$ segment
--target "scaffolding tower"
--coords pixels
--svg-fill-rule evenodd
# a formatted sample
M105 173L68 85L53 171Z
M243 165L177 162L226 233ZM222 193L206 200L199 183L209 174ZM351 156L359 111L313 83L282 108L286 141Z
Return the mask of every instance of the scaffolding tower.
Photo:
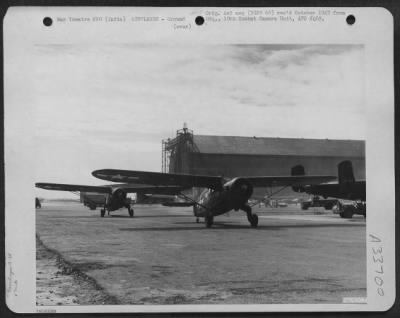
M188 129L185 122L183 129L176 130L176 137L172 139L170 138L162 140L162 167L161 171L164 173L172 172L170 173L182 173L189 172L186 170L191 169L191 158L190 153L194 151L195 149L193 138L193 131Z

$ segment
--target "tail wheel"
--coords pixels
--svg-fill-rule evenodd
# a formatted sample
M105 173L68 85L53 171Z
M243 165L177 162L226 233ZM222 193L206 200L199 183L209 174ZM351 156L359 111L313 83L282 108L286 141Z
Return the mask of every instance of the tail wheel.
M213 216L206 216L205 219L205 223L207 228L208 228L212 227L213 223Z
M339 214L341 218L351 218L353 217L353 213L350 208L347 208L345 207L343 212L342 212Z
M134 216L134 210L130 208L128 208L128 212L130 217L133 218Z
M105 216L105 209L101 209L100 212L100 216L103 217Z

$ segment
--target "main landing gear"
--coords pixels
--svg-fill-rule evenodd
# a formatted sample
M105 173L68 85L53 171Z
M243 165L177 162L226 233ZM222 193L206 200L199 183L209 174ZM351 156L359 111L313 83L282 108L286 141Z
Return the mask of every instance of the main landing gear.
M134 216L134 212L133 208L129 207L128 208L129 217L133 218Z
M248 213L247 217L249 222L252 228L253 226L254 228L258 226L258 215L256 214L251 214L249 215Z
M100 210L100 216L103 217L105 216L106 208L104 208Z
M250 206L246 205L241 209L247 213L247 218L251 226L252 227L254 228L258 226L258 215L254 213L252 213L252 210Z
M128 210L129 217L133 218L134 216L134 211L130 204L126 204L125 206Z
M212 215L209 215L205 216L205 224L207 228L211 228L213 224L213 217Z

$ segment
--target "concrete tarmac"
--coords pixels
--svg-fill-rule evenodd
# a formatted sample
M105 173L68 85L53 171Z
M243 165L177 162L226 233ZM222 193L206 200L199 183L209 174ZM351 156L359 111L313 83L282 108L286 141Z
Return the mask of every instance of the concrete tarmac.
M160 205L135 205L135 218L129 218L125 208L101 219L99 210L91 211L79 203L44 203L42 208L36 211L36 224L39 251L45 249L46 253L38 253L37 262L38 277L37 292L39 305L71 303L71 298L84 280L91 283L84 285L86 297L74 299L73 304L98 304L100 299L109 304L260 304L342 303L343 297L366 297L366 239L365 218L356 215L351 219L343 219L329 211L314 209L305 212L296 207L271 209L263 207L254 209L259 215L259 228L250 228L245 213L232 211L226 216L215 217L213 228L206 228L203 222L196 223L191 208L164 207ZM62 283L62 275L71 283L69 275L74 274L73 281L76 288L57 289L57 293L49 291L54 285L53 273L58 273L57 282ZM63 269L58 271L48 267L50 263ZM48 261L52 257L57 258L57 262ZM92 285L93 297L89 297Z

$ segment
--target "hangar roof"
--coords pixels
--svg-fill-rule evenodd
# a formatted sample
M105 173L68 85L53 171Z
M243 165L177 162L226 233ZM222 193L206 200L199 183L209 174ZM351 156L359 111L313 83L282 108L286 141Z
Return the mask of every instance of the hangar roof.
M365 157L365 141L359 140L342 140L320 139L277 138L254 137L220 136L194 135L194 143L200 153L215 154L259 155L294 156L313 156L344 157Z

